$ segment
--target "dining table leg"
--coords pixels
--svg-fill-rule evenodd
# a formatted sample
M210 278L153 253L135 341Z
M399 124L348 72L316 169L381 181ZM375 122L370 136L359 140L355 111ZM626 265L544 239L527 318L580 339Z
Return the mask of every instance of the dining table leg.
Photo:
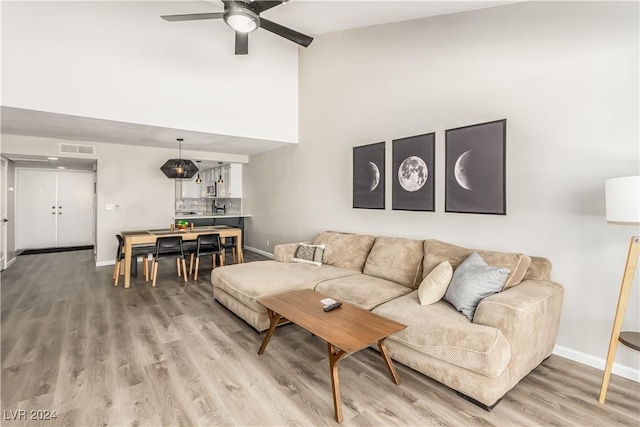
M236 249L237 253L238 263L244 263L243 250L242 234L240 232L237 237L237 247Z
M132 251L132 244L131 240L125 237L125 255L124 278L124 288L129 288L130 286L131 273L132 255L131 257Z

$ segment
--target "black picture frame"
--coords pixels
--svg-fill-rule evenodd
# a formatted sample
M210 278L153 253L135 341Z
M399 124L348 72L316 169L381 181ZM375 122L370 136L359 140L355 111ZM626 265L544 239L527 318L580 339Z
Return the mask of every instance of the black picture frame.
M385 209L385 142L371 144L362 146L353 147L353 208L374 209Z
M466 126L445 131L445 156L446 160L445 187L445 212L506 215L506 119Z
M392 210L426 211L435 212L435 132L392 140L392 162L393 166L392 173Z

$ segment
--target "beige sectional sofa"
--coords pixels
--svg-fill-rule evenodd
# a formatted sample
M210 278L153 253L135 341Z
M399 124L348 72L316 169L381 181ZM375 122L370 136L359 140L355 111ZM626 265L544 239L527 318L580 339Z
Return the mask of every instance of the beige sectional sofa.
M337 299L343 300L406 324L407 328L389 337L385 343L392 358L458 391L462 396L487 409L491 408L526 375L551 354L557 337L563 297L563 286L550 281L551 263L546 259L519 254L485 251L477 251L490 266L509 268L510 273L504 290L481 300L472 321L444 300L426 306L420 305L417 289L423 279L443 260L448 260L454 269L475 251L435 240L421 240L331 232L323 232L314 239L313 244L326 245L322 266L292 262L298 243L278 245L274 249L274 260L231 265L214 269L212 275L214 298L259 331L269 329L267 310L256 301L260 297L290 290L310 288Z

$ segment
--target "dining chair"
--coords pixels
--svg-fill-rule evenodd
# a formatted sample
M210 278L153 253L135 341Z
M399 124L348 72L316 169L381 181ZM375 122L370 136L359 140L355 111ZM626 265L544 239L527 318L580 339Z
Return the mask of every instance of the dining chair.
M150 277L150 273L148 267L148 255L153 253L155 249L155 246L141 246L132 246L132 259L131 270L132 274L137 274L137 258L142 255L143 259L143 273L145 277L145 281L148 281ZM113 276L114 282L114 286L118 286L119 276L124 273L124 261L125 257L124 248L124 240L122 236L116 233L118 244L114 270Z
M159 237L156 242L155 251L153 259L152 276L152 286L156 287L156 282L158 270L158 262L160 258L175 258L177 263L177 274L184 277L184 281L187 282L188 277L188 273L186 269L186 264L183 246L183 241L181 236L170 236L168 237Z
M222 247L223 251L221 259L222 258L226 258L226 250L230 249L232 254L233 264L237 263L237 237L233 236L235 237L227 237L224 239L224 243L222 243Z
M191 275L194 267L194 257L195 259L195 270L193 278L197 281L200 262L200 257L204 255L212 255L213 268L216 268L216 255L220 260L220 266L224 266L224 259L222 253L223 250L221 244L219 234L208 234L204 235L199 235L197 238L196 244L194 249L189 251L190 253L189 274Z

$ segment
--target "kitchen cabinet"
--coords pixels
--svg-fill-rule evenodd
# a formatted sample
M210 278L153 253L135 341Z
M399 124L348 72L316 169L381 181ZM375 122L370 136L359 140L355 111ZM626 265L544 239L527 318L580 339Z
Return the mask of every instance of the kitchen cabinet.
M228 164L229 170L229 188L229 193L228 197L238 198L242 198L242 164Z
M190 180L184 179L180 179L176 180L176 198L197 198L206 197L229 198L242 198L242 164L234 164L223 165L213 168L199 171L203 183L197 184L195 181L197 175Z
M203 184L197 184L195 181L196 177L194 177L190 180L186 179L182 179L176 180L176 191L180 198L198 198L202 196L201 192L203 188Z

